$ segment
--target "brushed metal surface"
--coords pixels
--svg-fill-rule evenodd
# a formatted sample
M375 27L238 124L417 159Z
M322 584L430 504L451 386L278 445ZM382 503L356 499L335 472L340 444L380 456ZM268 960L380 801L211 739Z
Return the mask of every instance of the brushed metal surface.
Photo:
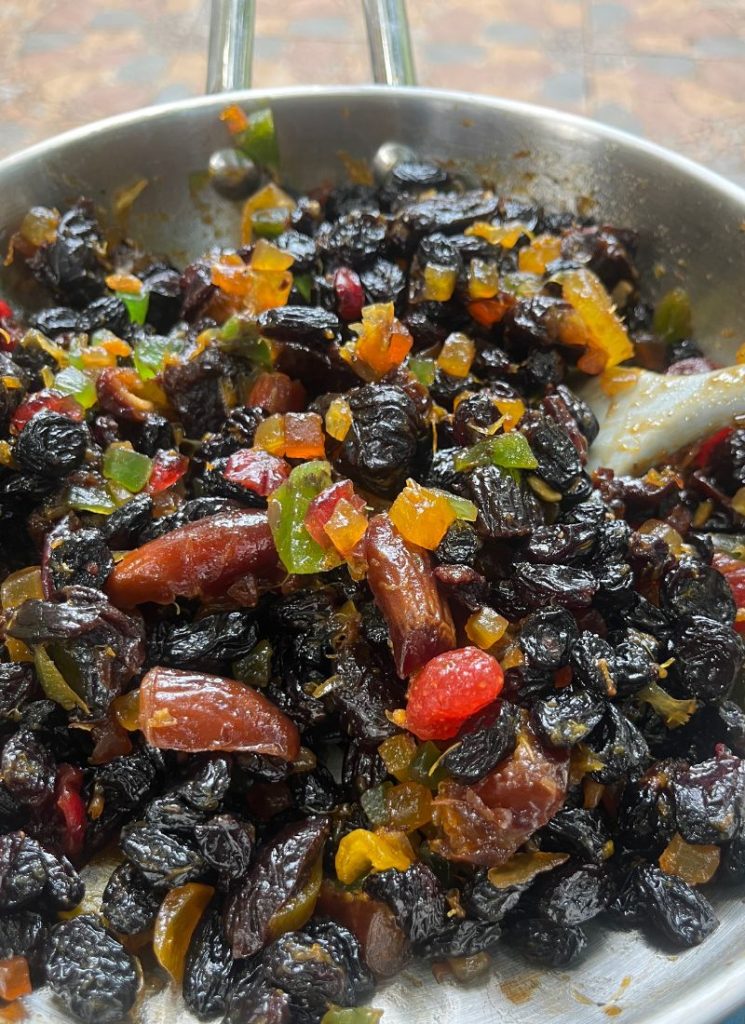
M254 107L271 104L278 128L284 181L302 190L345 178L345 158L371 158L381 143L395 139L428 156L490 175L501 192L531 196L553 207L573 207L580 196L598 219L631 226L641 233L641 268L658 293L679 282L690 291L696 315L696 329L709 354L726 363L742 340L745 321L745 192L712 173L650 144L578 118L520 104L440 91L366 87L297 89L232 94L228 99ZM712 1024L745 1002L745 932L741 890L714 895L722 926L702 947L677 955L663 955L637 934L593 928L588 959L571 972L535 970L502 948L489 983L469 990L435 984L427 968L414 969L380 991L373 1002L386 1010L385 1024L485 1024L551 1020L555 1024L609 1020L619 1006L624 1024ZM182 263L214 243L234 244L238 237L238 206L211 191L205 173L210 153L225 144L224 128L216 116L227 100L220 95L117 117L44 143L0 163L0 245L4 245L30 204L63 205L84 192L109 211L118 191L145 177L148 183L123 226L146 247ZM148 997L138 1013L143 1024L184 1024L191 1019L170 989ZM31 1021L59 1024L67 1019L43 991L29 1000ZM32 290L8 269L0 272L0 289L15 302L32 302Z

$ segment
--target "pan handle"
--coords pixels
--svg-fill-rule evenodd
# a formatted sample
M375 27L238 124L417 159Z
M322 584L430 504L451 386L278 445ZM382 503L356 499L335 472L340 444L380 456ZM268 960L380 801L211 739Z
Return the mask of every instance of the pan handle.
M251 83L256 0L212 0L210 24L206 91L211 94L247 88ZM362 0L372 65L374 83L395 86L414 86L416 82L413 53L406 9L406 0Z

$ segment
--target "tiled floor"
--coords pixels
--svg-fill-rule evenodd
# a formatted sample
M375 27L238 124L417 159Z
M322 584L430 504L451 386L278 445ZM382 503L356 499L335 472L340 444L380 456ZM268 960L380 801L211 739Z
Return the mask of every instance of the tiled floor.
M583 113L672 146L745 184L745 0L450 0L408 0L420 83L497 94ZM204 79L208 0L2 0L0 7L0 152L7 152L79 123L140 105L199 94ZM312 82L365 82L370 75L360 5L352 0L286 0L281 4L258 0L255 82L266 86Z

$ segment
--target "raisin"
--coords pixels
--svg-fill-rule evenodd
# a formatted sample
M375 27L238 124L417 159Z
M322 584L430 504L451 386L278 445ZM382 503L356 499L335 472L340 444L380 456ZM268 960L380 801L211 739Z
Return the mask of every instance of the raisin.
M201 1019L205 1020L225 1011L230 991L236 976L237 966L223 933L221 909L214 903L204 914L192 936L186 956L182 992L187 1007Z
M589 406L565 384L559 384L556 389L556 393L564 402L590 445L596 439L599 429L597 418Z
M532 613L522 623L519 639L527 667L548 671L554 671L568 663L570 648L578 634L575 619L563 608L549 607Z
M738 826L740 808L745 790L745 766L740 759L722 750L715 758L692 766L687 770L677 774L670 784L670 791L678 830L687 842L697 844L722 844L732 839Z
M397 302L404 292L406 285L406 275L397 264L378 256L370 265L360 271L360 281L364 290L367 302L373 304L383 302Z
M587 744L597 755L604 767L591 775L595 780L602 783L610 783L630 774L636 774L645 767L649 759L649 749L644 737L632 722L613 704L609 703L606 707L604 717L588 737Z
M281 1024L291 1024L291 997L280 989L270 987L262 966L250 962L250 966L238 980L230 994L224 1024Z
M613 658L613 649L609 643L591 632L583 632L572 644L569 661L573 671L573 678L579 686L601 697L615 696L616 690L615 682L611 674Z
M507 471L495 466L488 466L471 471L465 482L466 494L478 508L477 529L491 539L507 539L525 536L543 524L543 509L530 488Z
M300 774L291 777L290 784L296 806L303 814L312 815L330 813L343 803L343 793L333 776L320 762L313 771Z
M134 1004L139 983L140 970L138 961L91 915L83 915L60 923L52 930L47 970L48 983L53 992L73 1014L86 1024L112 1024L128 1013Z
M453 923L439 934L420 944L420 955L433 959L442 959L456 957L469 957L481 952L494 950L498 943L502 933L500 924L488 921L463 919Z
M299 342L306 345L327 345L340 337L340 321L335 314L318 307L298 306L289 305L268 310L259 315L257 323L262 335L274 340Z
M522 552L526 560L539 564L572 564L581 563L594 549L598 533L597 528L587 523L572 523L540 527L534 531Z
M339 471L375 493L391 496L396 494L408 476L413 474L420 439L423 433L422 423L412 399L401 388L384 384L368 384L349 393L348 400L352 414L352 425L342 445L336 460Z
M194 830L194 838L198 848L206 863L217 872L221 880L226 883L244 877L248 870L253 855L255 836L253 826L236 818L229 814L222 814L196 826Z
M0 759L0 769L5 786L18 801L32 808L41 809L51 801L54 789L55 764L53 754L30 729L21 728L5 742Z
M550 967L564 967L578 960L587 947L587 938L585 932L578 926L573 927L555 923L541 918L522 919L509 933L509 939L526 958L533 962Z
M29 267L37 280L55 294L77 307L103 293L103 265L101 261L105 249L100 227L96 220L92 200L81 198L60 218L54 241L43 243L28 262Z
M404 204L394 219L393 230L394 236L405 243L414 241L423 235L437 231L448 234L458 231L474 220L487 219L495 215L499 208L499 199L491 193L478 190L461 192L443 193L433 198Z
M556 604L571 609L583 609L591 604L598 585L594 577L588 571L567 566L546 566L536 565L526 562L517 562L513 579L517 594L528 606L534 609L550 604Z
M561 867L552 872L544 879L539 879L535 890L531 891L531 904L541 916L557 925L572 927L587 922L603 911L607 902L608 888L604 869L594 864L576 866L574 865Z
M141 494L132 498L109 515L101 529L102 534L113 548L126 548L134 546L138 543L142 532L150 522L154 505L152 498L146 494Z
M654 659L646 649L640 644L625 640L614 648L610 662L610 673L614 681L619 696L625 696L634 693L656 681L659 673Z
M515 909L520 902L523 895L529 887L529 883L497 888L488 879L488 874L484 868L475 873L472 883L466 887L462 900L464 907L469 915L483 921L497 924L501 922L509 912Z
M235 957L240 958L253 955L265 946L270 936L270 920L297 892L305 882L312 867L322 850L330 830L329 820L324 817L314 817L298 824L288 825L260 850L254 864L240 886L235 889L225 906L225 929Z
M442 759L441 764L449 776L459 782L475 782L482 778L514 750L517 728L517 717L513 706L501 700L466 722L456 737L454 746L447 751Z
M550 745L558 747L572 747L587 737L602 719L605 711L605 703L592 693L578 691L572 688L565 688L541 700L536 701L532 708L533 720L538 733Z
M81 901L85 893L85 885L70 861L64 856L59 856L42 849L41 854L47 873L47 879L44 891L43 898L56 909L64 911L73 910Z
M461 519L457 520L451 525L435 550L434 557L439 564L473 566L482 543L474 527L469 523Z
M0 837L0 907L3 911L10 910L23 906L39 898L44 891L47 881L47 870L43 855L43 849L37 841L21 832L11 832Z
M400 926L415 947L439 934L445 927L447 907L444 893L436 877L430 868L421 863L415 863L405 871L391 870L370 874L365 881L363 890L371 896L388 904L393 911Z
M717 700L728 697L741 675L745 661L745 652L742 641L732 629L718 621L700 616L694 616L678 633L673 649L675 660L671 669L672 677L683 691L705 699Z
M200 854L179 839L167 834L158 828L142 822L137 822L127 826L122 830L121 847L126 856L141 872L150 885L162 889L172 888L200 878L205 873L205 863Z
M19 956L23 957L28 961L33 973L40 974L43 966L48 938L48 926L40 915L31 911L19 911L15 913L3 913L0 917L0 961Z
M338 714L342 727L362 745L369 749L376 749L385 739L394 734L396 728L388 717L388 713L401 706L404 700L403 690L394 673L389 658L387 664L377 657L367 644L360 642L345 646L338 654L336 670L339 685L332 690L331 701Z
M696 616L703 616L726 625L733 624L736 609L735 602L726 579L717 570L698 561L686 560L679 563L667 573L663 580L660 594L661 608L678 619Z
M571 851L582 860L600 864L606 859L609 849L610 835L601 817L600 812L579 808L562 808L534 837L542 850L561 852Z
M23 468L44 477L61 478L79 468L83 463L88 442L88 432L85 425L56 412L45 412L30 419L17 437L15 448L16 457Z
M114 870L107 883L102 896L101 911L110 926L117 932L124 935L137 935L146 931L153 926L161 901L162 894L150 888L141 872L132 863L124 862Z
M102 589L114 565L111 553L101 532L95 529L81 529L62 538L51 547L48 566L55 589L60 590L67 586L81 586Z
M228 663L244 657L256 645L258 634L251 614L244 611L234 611L208 615L193 622L179 623L160 622L150 639L151 663L176 667L198 668L206 672L218 673Z
M207 430L218 431L229 413L227 382L236 376L237 370L232 360L215 347L207 349L195 359L166 365L162 375L162 385L188 436L198 438Z
M443 185L447 180L447 173L441 168L434 164L421 161L401 161L394 166L388 177L388 181L394 188L395 192L404 191L423 191Z
M679 948L689 948L699 944L718 927L719 922L707 898L677 876L667 875L656 866L640 865L632 870L612 908L628 923L648 925L670 943Z
M316 242L320 253L341 263L359 269L371 263L375 257L381 255L386 239L386 225L382 218L372 213L355 210L342 216L333 224L325 223L320 227L316 237Z

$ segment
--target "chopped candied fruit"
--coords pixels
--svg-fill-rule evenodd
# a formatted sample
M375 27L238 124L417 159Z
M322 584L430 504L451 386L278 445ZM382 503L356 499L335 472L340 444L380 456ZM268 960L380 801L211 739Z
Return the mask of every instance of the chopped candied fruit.
M305 406L305 390L300 382L292 379L286 373L278 372L261 372L252 384L248 399L248 405L259 407L271 414L302 411Z
M27 600L42 600L44 596L42 582L41 569L37 566L31 566L12 573L7 576L0 587L0 603L4 612L17 608ZM33 653L25 643L7 635L5 643L11 661L31 662L34 660Z
M254 443L257 448L277 457L285 456L286 452L285 418L283 414L275 413L259 423L256 429L254 437Z
M381 376L402 363L412 347L413 339L408 329L395 318L393 303L383 303L364 307L362 311L362 323L352 325L352 329L357 333L357 340L346 345L342 350L343 357L354 364L362 363L376 375Z
M336 549L341 554L346 557L352 554L355 548L365 535L368 523L367 516L358 508L343 497L336 505L332 514L324 526L324 531Z
M436 361L439 368L454 377L467 377L476 354L476 349L474 341L463 333L456 332L447 337Z
M10 1002L30 994L32 990L28 962L24 956L14 956L0 961L0 999Z
M406 540L429 550L435 550L456 517L456 513L447 499L420 485L413 480L408 480L405 488L398 494L389 511L390 518L396 528Z
M325 428L327 433L334 439L338 441L343 441L347 435L352 425L352 413L348 401L342 397L337 397L332 400L326 413L325 420Z
M267 214L272 215L272 220L277 220L281 231L289 220L289 216L296 207L295 201L285 192L271 181L261 188L247 199L243 208L241 226L241 240L244 245L250 244L256 234L260 234Z
M534 238L529 246L520 250L518 257L518 270L525 273L541 274L545 273L548 264L558 259L561 254L561 237L545 234Z
M164 897L155 921L153 939L153 949L159 962L175 982L179 983L183 980L186 956L192 936L197 925L214 894L213 886L196 883L189 883L172 889Z
M564 299L570 303L579 320L570 317L560 326L560 339L564 345L585 347L585 351L578 360L578 367L586 373L597 374L634 356L634 346L614 308L611 298L602 283L593 272L585 268L562 271L553 278L561 285Z
M708 883L714 876L720 864L720 848L715 845L701 845L687 843L677 831L659 858L659 866L666 874L678 876L690 885L698 885Z
M392 869L405 871L414 863L415 857L410 842L404 833L390 832L374 832L363 829L356 829L341 838L335 857L335 866L338 879L344 884L351 885L371 871L380 872Z
M478 221L465 229L465 234L482 238L492 245L498 245L507 249L512 249L521 237L526 236L532 240L533 232L525 225L518 222L513 222L496 225Z
M266 497L279 487L289 477L290 467L284 460L260 448L240 449L229 457L224 472L225 480L246 488L261 496Z
M479 258L473 258L470 263L468 273L468 290L469 298L473 300L491 299L499 292L499 273L495 264Z
M405 733L398 733L384 741L377 750L385 765L387 772L400 782L408 781L410 766L417 752L417 745L412 736Z
M442 302L449 301L454 292L457 281L457 269L450 267L442 266L435 263L428 263L423 269L423 285L422 298L427 301Z
M285 417L285 454L288 458L303 459L323 458L325 453L323 425L320 415L312 412L300 413L288 412Z
M483 650L487 650L502 639L509 624L508 620L491 608L484 606L472 614L466 622L465 630L468 637L474 644Z

